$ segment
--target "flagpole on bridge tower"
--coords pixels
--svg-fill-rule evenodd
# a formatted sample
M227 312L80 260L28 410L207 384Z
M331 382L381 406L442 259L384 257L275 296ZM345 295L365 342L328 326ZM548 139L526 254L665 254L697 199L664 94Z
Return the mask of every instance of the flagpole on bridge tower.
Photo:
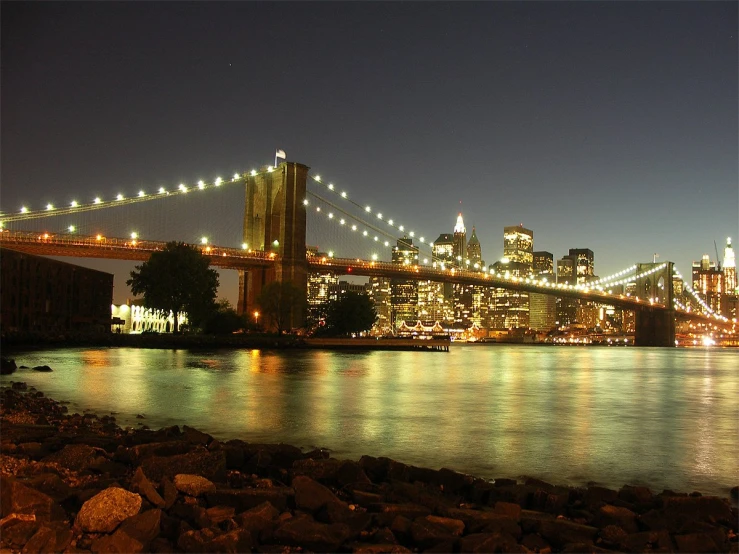
M278 158L281 158L284 162L286 159L286 155L283 149L276 149L275 156L275 161L274 165L275 169L277 166L277 162Z

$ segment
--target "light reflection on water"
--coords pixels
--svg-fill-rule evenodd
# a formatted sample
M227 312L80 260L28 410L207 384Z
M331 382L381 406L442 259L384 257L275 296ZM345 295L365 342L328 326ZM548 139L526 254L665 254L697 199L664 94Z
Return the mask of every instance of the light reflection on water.
M499 345L495 346L454 346L450 352L364 352L236 350L200 352L119 348L107 349L64 349L16 355L18 365L51 365L52 374L23 370L0 381L23 380L56 399L71 401L70 411L90 409L101 415L116 411L119 424L137 425L139 412L151 428L177 424L190 424L222 439L239 438L250 441L285 442L304 447L328 447L338 457L357 459L363 454L384 455L408 463L437 468L444 466L488 478L532 476L558 483L582 485L590 481L617 488L626 483L688 491L724 494L738 482L739 378L737 351L712 349L567 348Z

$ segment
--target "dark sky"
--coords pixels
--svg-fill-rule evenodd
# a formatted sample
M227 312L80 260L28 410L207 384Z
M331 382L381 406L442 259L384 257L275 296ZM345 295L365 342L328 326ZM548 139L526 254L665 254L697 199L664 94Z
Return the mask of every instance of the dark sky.
M535 248L562 257L570 247L594 250L597 274L604 276L658 253L689 275L690 262L724 244L728 235L739 239L737 2L545 2L476 3L306 2L161 2L2 2L2 165L0 206L4 212L101 196L222 176L272 163L275 147L343 188L353 197L407 223L431 239L452 229L460 208L469 232L474 224L488 264L502 257L503 226L521 223L535 232ZM167 238L195 241L201 230L222 244L238 242L239 214L229 215L231 235L220 229L233 199L201 203L202 222L178 221ZM128 296L123 281L132 264L93 262L94 267L116 271L115 301ZM234 276L224 274L222 296L235 299ZM326 248L334 238L314 234L309 239Z

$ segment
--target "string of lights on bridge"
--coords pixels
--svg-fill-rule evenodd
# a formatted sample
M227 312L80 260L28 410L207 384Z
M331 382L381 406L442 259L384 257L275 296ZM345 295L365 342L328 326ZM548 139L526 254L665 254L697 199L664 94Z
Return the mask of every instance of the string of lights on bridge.
M684 279L681 273L676 269L674 269L674 275L680 279L684 287L699 304L702 308L708 312L709 314L717 319L724 321L728 321L728 318L724 316L718 314L709 306L704 301ZM686 311L690 311L687 307L683 307Z

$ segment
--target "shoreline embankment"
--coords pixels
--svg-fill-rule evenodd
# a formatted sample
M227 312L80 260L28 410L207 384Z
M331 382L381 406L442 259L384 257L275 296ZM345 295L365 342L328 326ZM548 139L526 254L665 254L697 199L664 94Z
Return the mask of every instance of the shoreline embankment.
M112 416L68 413L67 407L18 381L0 391L2 436L0 446L1 546L17 552L301 552L543 552L737 552L737 508L726 498L665 491L657 494L646 487L625 485L620 489L563 487L537 480L481 479L444 468L437 470L409 465L392 459L364 456L358 461L333 459L327 450L304 451L286 444L256 444L238 440L220 441L206 433L184 425L155 430L120 428Z

